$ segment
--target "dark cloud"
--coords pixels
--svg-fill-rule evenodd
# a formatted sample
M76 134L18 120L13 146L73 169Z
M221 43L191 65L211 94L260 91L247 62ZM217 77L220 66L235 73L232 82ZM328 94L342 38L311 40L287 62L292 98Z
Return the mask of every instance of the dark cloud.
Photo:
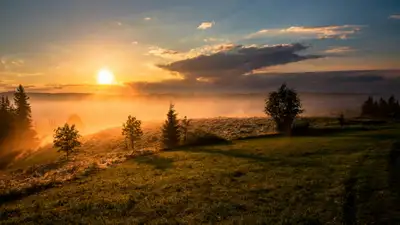
M380 75L367 74L365 75L352 75L348 76L344 75L340 76L332 76L330 80L334 82L349 82L364 83L377 82L386 80L384 79L386 78Z
M237 45L210 55L201 55L196 57L178 61L164 65L159 65L160 68L173 72L177 72L183 75L187 79L194 79L202 77L214 78L219 80L222 79L236 79L240 77L257 69L301 61L309 59L314 59L323 57L324 56L312 55L300 55L296 53L307 49L308 47L298 43L294 44L281 45L258 47L248 47L240 45Z
M173 80L154 83L149 83L137 82L126 84L141 93L227 93L266 93L277 88L283 83L285 83L301 92L311 92L330 93L334 92L345 93L399 93L398 86L400 86L400 71L396 70L392 71L383 70L381 71L345 71L323 72L291 73L274 73L256 74L234 77L234 79L221 79L215 82L202 82L195 80L188 79L184 80Z

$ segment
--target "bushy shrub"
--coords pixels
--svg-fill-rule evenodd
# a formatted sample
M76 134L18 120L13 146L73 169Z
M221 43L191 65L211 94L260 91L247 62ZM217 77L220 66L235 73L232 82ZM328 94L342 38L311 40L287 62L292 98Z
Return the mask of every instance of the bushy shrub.
M305 119L300 119L302 120L296 120L293 125L292 128L292 133L295 134L307 134L309 132L311 125L310 121Z
M203 130L199 130L199 129L193 132L189 132L188 135L186 143L187 146L196 146L207 145L222 144L229 143L229 141L215 134L207 132Z

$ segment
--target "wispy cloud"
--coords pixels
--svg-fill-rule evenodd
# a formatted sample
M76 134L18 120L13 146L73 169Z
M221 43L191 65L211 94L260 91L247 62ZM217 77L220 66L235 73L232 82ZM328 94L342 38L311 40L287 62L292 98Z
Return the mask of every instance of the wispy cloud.
M271 30L263 29L251 34L246 36L247 39L258 38L270 35L305 35L315 37L321 39L345 39L349 38L349 36L354 34L360 31L364 26L360 25L335 25L333 26L318 26L314 27L298 26L294 26L286 28L280 29L273 29Z
M254 33L248 35L246 38L250 39L260 37L268 33L270 31L266 29L262 29L264 30L260 30Z
M389 19L393 19L400 20L400 14L393 14L395 15L391 15L390 14Z
M150 17L145 17L144 19L145 21L149 21L153 19Z
M209 37L211 38L206 38L202 40L205 42L229 42L229 40L221 38L217 38Z
M171 59L175 59L179 58L179 52L174 50L167 49L154 46L152 47L150 47L148 53L150 55L157 56L162 58Z
M201 29L203 30L211 28L215 24L214 20L213 22L204 22L200 24L197 28L197 29Z
M330 54L341 54L351 52L357 51L356 50L348 46L339 46L337 47L333 47L324 51L325 53Z

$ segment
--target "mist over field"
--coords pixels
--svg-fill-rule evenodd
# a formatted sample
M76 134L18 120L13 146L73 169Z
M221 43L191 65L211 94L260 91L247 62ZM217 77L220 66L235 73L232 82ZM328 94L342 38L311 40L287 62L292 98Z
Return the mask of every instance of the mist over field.
M256 117L265 116L263 111L265 95L257 94L206 96L133 96L126 97L118 96L101 96L91 95L67 96L69 97L54 95L48 96L31 94L31 100L33 121L40 135L45 135L50 133L54 129L51 124L61 125L66 122L69 116L76 114L81 118L86 128L81 132L85 134L112 127L120 126L126 119L128 115L135 116L145 123L151 121L157 122L165 120L165 115L171 102L175 104L177 111L181 117L186 116L190 118L236 117ZM342 112L346 114L357 115L360 107L360 103L366 99L367 95L357 94L301 94L303 105L306 110L302 115L305 116L335 116Z

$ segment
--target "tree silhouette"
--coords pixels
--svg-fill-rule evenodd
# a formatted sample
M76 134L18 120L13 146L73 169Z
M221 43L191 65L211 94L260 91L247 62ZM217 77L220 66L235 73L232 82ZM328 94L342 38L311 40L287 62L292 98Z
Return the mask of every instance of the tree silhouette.
M364 116L369 117L367 116L372 116L376 115L376 109L374 105L374 101L372 97L370 95L367 100L363 103L362 107L362 111L361 115Z
M0 102L0 154L6 148L5 145L6 140L11 138L14 132L14 109L13 105L9 101L8 97L2 96Z
M123 124L122 135L126 136L125 137L125 140L128 141L132 150L135 150L135 143L139 140L140 140L143 134L141 127L141 121L136 119L136 117L133 117L129 115L127 120L126 123Z
M280 88L276 91L269 93L269 97L265 101L265 107L264 111L266 114L271 116L276 124L277 130L281 132L285 133L290 136L293 123L296 116L303 112L303 110L301 106L301 102L299 98L297 93L292 89L288 88L286 84L282 84Z
M181 136L180 130L179 121L177 118L177 114L172 103L170 106L169 110L167 114L167 119L163 125L162 130L162 143L164 148L166 149L170 149L175 147L178 146L180 139L180 134Z
M15 117L15 123L17 131L23 142L20 142L20 147L25 148L29 146L34 146L37 144L36 133L32 125L31 110L31 106L29 102L29 98L27 95L23 86L19 85L14 94L14 98L15 110L14 109Z
M20 129L25 130L31 129L32 127L31 111L31 107L29 102L29 98L26 93L24 87L21 85L19 85L14 94L15 113L16 119Z
M400 118L400 106L398 101L392 94L387 101L385 100L386 99L380 98L378 102L374 101L372 97L369 97L363 104L361 108L361 115L366 117L386 119L393 119Z
M75 127L75 125L72 125L66 124L62 127L58 127L55 131L54 135L53 144L55 148L58 148L58 152L65 152L66 154L67 159L69 155L79 147L81 146L81 142L79 140L80 136L78 131Z
M186 117L188 116L185 116L181 121L181 127L183 138L183 143L186 143L187 141L187 136L188 130L191 120Z
M388 105L386 101L382 98L380 98L379 101L379 117L382 118L387 118L389 113L388 112Z

